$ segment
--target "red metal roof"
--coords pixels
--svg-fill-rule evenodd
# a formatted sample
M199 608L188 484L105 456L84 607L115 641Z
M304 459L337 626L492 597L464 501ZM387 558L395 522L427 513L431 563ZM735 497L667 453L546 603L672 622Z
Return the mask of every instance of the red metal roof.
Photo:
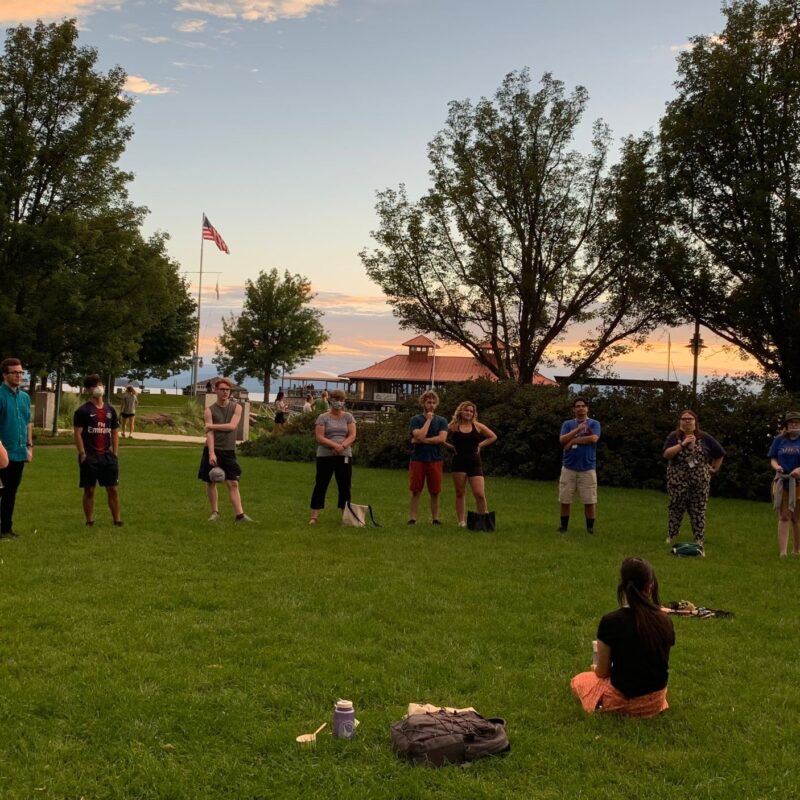
M433 347L438 348L438 346L429 338L423 335L419 335L401 344L401 346Z
M430 358L424 361L410 359L408 355L396 355L363 369L341 374L341 377L353 380L378 380L417 383L430 383L432 376L436 383L456 382L484 378L496 380L492 372L473 357L449 356L440 356L435 358L435 375L431 375L434 359ZM557 385L555 381L545 377L537 372L534 377L533 385Z

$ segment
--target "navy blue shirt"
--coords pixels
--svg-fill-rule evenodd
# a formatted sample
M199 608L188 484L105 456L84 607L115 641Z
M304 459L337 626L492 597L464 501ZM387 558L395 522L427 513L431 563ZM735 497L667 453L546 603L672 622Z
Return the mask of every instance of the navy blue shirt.
M785 473L789 473L800 466L800 436L792 439L784 435L775 438L772 443L768 453L768 457L776 459Z
M411 461L419 461L424 462L439 461L443 460L440 445L427 444L423 443L418 444L414 443ZM434 414L431 420L426 438L432 438L447 430L448 424L445 418ZM412 417L409 424L411 432L420 429L425 425L426 419L425 415L420 414Z

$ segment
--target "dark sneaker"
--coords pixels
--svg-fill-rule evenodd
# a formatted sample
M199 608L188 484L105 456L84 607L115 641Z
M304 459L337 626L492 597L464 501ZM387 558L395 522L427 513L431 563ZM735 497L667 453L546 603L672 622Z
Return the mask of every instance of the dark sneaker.
M85 523L86 528L87 527L91 527L95 524L94 520L87 520Z
M412 525L416 525L416 519L409 519L407 523L407 525L411 526Z
M13 539L18 538L18 534L13 531L5 531L0 533L0 539Z
M562 534L566 534L568 531L568 529L564 527L559 526L557 529L557 533Z
M117 520L113 522L113 525L116 527L123 527L123 521L119 520Z
M438 519L433 519L432 521L432 525L439 526L443 525L442 524L442 522Z

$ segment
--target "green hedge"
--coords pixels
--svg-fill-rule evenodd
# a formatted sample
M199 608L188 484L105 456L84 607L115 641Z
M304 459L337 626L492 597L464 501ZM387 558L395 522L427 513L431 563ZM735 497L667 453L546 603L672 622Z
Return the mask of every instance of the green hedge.
M800 399L770 385L759 387L742 380L718 379L705 382L695 404L687 387L670 390L640 389L590 390L583 393L591 402L590 414L602 423L602 436L598 446L598 479L601 485L639 488L664 489L666 467L662 455L663 441L676 426L679 412L692 407L700 416L701 428L717 438L728 452L721 472L713 478L712 491L714 495L767 500L772 472L765 454L786 410L800 410ZM555 387L526 386L480 380L455 385L442 392L439 413L449 419L459 402L468 399L477 405L480 419L498 434L498 442L481 453L486 474L552 481L559 475L561 458L558 436L562 422L571 417L571 404L575 394ZM356 464L382 468L405 468L410 454L409 418L419 410L416 404L408 403L386 421L360 423L353 456ZM313 429L315 414L294 416L282 437L264 437L245 445L245 452L281 460L311 461L314 457Z

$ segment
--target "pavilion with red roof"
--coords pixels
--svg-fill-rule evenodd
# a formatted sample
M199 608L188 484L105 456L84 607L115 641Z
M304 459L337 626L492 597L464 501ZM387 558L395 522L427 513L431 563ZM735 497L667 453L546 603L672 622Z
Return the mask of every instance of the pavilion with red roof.
M430 387L482 378L497 380L496 376L485 366L472 356L437 356L435 351L439 347L425 335L419 335L401 344L408 349L407 355L395 355L366 368L339 375L351 382L351 392L361 400L392 403L408 396L418 396ZM534 385L558 385L554 381L536 372L533 381Z

